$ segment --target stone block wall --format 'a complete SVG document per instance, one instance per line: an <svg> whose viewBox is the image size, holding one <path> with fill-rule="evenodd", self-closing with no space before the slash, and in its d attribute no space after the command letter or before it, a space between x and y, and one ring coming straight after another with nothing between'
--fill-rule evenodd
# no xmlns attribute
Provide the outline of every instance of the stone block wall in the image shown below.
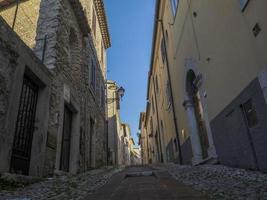
<svg viewBox="0 0 267 200"><path fill-rule="evenodd" d="M59 148L60 144L60 137L62 130L62 123L60 119L64 113L62 109L64 102L64 84L70 89L71 99L76 102L80 112L79 132L80 144L76 148L80 155L79 162L79 170L84 171L90 168L104 165L106 161L106 151L105 106L101 101L101 93L104 92L105 82L99 63L95 47L92 38L90 34L86 37L82 34L73 10L69 1L58 0L54 1L48 0L41 1L40 16L37 31L37 38L43 38L47 35L46 53L44 62L54 75L54 80L52 84L52 90L50 111L49 135L52 141L56 141L56 148L48 147L46 165L47 170L44 174L51 174L54 168L59 169L60 152ZM90 81L93 66L91 60L95 63L95 77L96 83L94 88L91 86ZM40 39L37 43L35 51L39 58L42 52L43 43ZM90 125L90 120L94 120L94 131ZM51 163L51 159L56 159L56 161ZM56 167L51 165L55 163Z"/></svg>
<svg viewBox="0 0 267 200"><path fill-rule="evenodd" d="M49 70L51 74L49 102L48 117L48 129L46 134L44 155L44 162L37 175L48 176L53 175L55 171L60 170L61 151L64 114L64 108L66 104L72 109L74 118L73 121L72 135L70 167L70 172L75 173L102 166L106 164L107 158L107 142L106 127L105 104L105 78L102 71L94 41L89 32L87 36L82 33L71 3L67 0L44 0L40 1L34 0L21 3L20 11L27 11L24 16L30 21L25 20L25 25L23 22L23 17L18 20L18 34L29 47L33 48L34 52L40 60L35 57L39 62L44 57L44 63ZM8 61L1 60L1 65L9 67L1 69L0 82L1 86L0 107L1 130L5 130L4 121L6 118L6 105L10 102L8 98L9 88L13 80L9 75L13 73L14 68L12 63L18 63L16 54L10 53L14 57ZM1 16L4 12L5 17L9 19L15 7L11 7L1 12ZM91 87L92 67L92 59L95 67L95 87ZM27 28L30 22L34 22L29 29L24 28L24 24ZM5 137L4 132L1 136L4 143ZM94 127L91 127L91 121L94 121ZM10 56L2 56L6 59Z"/></svg>
<svg viewBox="0 0 267 200"><path fill-rule="evenodd" d="M5 21L0 16L0 95L0 158L3 162L0 163L0 172L9 172L10 168L10 163L16 126L23 80L26 75L38 88L38 96L34 124L35 129L33 133L33 140L31 148L31 153L29 170L29 174L33 176L41 176L43 167L45 146L46 138L47 134L48 114L51 74L35 55L30 48L26 46L16 33L14 33Z"/></svg>

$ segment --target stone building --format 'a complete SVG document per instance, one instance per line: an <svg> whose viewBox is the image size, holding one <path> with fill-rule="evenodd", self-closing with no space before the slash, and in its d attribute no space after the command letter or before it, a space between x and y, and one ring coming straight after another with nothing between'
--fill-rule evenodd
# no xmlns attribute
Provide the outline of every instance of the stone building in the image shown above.
<svg viewBox="0 0 267 200"><path fill-rule="evenodd" d="M131 158L130 154L131 150L131 142L130 144L131 137L131 133L130 126L128 124L122 123L121 126L120 142L118 151L119 153L119 164L122 165L126 166L131 165Z"/></svg>
<svg viewBox="0 0 267 200"><path fill-rule="evenodd" d="M130 164L131 166L140 165L142 164L141 157L141 152L140 147L136 147L135 144L134 139L132 138L130 138L129 143L130 160Z"/></svg>
<svg viewBox="0 0 267 200"><path fill-rule="evenodd" d="M267 16L264 8L267 6L267 2L259 0L239 0L211 1L207 0L197 1L157 0L154 29L153 46L151 62L150 77L155 75L156 68L166 69L169 86L170 99L173 115L173 122L176 132L180 162L185 163L199 164L209 162L214 162L218 159L220 163L240 168L267 170L267 148L265 144L267 140L267 134L266 117L267 113L266 98L266 85L267 79L266 68L267 62L266 51L267 37L264 31L267 25ZM158 63L157 60L162 60L163 64ZM148 98L150 104L152 98Z"/></svg>
<svg viewBox="0 0 267 200"><path fill-rule="evenodd" d="M145 122L146 118L146 114L145 112L141 112L140 114L139 121L139 136L139 144L141 151L141 156L142 164L148 164L149 162L149 153L148 141L148 136L147 134Z"/></svg>
<svg viewBox="0 0 267 200"><path fill-rule="evenodd" d="M1 160L0 165L0 173L5 172L16 172L24 174L40 175L44 165L46 146L46 137L48 128L49 114L49 105L50 99L52 74L48 70L35 55L20 39L11 29L0 16L0 156Z"/></svg>
<svg viewBox="0 0 267 200"><path fill-rule="evenodd" d="M126 124L121 121L120 112L120 101L123 96L124 92L123 88L118 86L115 81L107 80L107 99L108 121L108 156L108 165L116 165L123 166L130 165L130 154L129 141L131 137L131 133L130 126Z"/></svg>
<svg viewBox="0 0 267 200"><path fill-rule="evenodd" d="M10 150L6 156L7 163L5 168L1 168L1 172L8 171L39 176L46 176L51 175L57 171L64 171L74 173L105 165L107 160L107 140L105 108L106 53L106 49L110 47L110 41L104 7L102 0L81 1L73 0L56 0L52 1L46 0L39 1L35 0L30 1L24 0L19 5L18 12L14 30L29 47L32 48L35 54L44 64L49 71L50 77L49 85L50 89L49 107L46 121L38 119L36 110L36 118L32 120L33 127L36 127L36 123L40 123L47 128L38 140L32 139L28 141L29 147L33 147L38 143L39 149L32 149L28 156L28 166L24 169L18 169L19 164L14 167L12 163L20 162L18 159L14 161L15 154L13 141L22 138L20 128L17 122L20 122L19 117L15 117L16 110L8 110L8 112L12 112L14 116L13 120L17 121L16 130L9 130L12 134L11 142L7 144ZM0 0L0 15L12 26L15 7L14 1L6 0ZM18 138L14 137L14 131L19 134ZM37 107L39 101L45 103L43 100L38 98ZM20 93L23 99L24 90ZM6 137L4 132L1 137ZM38 156L38 162L34 160ZM1 69L4 67L1 62ZM1 148L5 147L1 143ZM35 56L33 59L38 60Z"/></svg>
<svg viewBox="0 0 267 200"><path fill-rule="evenodd" d="M108 164L111 165L118 165L118 148L120 136L121 123L120 114L120 98L118 92L118 88L119 88L115 82L115 81L108 80L107 83L107 98L108 122Z"/></svg>

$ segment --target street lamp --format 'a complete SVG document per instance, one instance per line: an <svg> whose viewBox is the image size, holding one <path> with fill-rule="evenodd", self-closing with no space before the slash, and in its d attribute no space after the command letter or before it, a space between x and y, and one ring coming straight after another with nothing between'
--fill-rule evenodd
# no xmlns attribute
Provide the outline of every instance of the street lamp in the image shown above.
<svg viewBox="0 0 267 200"><path fill-rule="evenodd" d="M125 93L125 89L121 86L117 91L120 98L122 99L122 97L123 97Z"/></svg>
<svg viewBox="0 0 267 200"><path fill-rule="evenodd" d="M125 94L125 90L121 85L120 87L116 86L111 86L107 89L111 89L116 90L116 92L118 95L118 97L112 98L107 98L107 103L110 104L108 103L113 103L115 101L120 101L124 95Z"/></svg>

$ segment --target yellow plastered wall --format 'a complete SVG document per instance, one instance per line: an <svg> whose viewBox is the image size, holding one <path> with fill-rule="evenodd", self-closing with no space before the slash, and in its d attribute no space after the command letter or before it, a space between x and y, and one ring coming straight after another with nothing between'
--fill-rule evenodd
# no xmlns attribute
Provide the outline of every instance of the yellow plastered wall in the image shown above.
<svg viewBox="0 0 267 200"><path fill-rule="evenodd" d="M240 93L252 80L256 78L263 68L267 66L267 58L266 54L267 48L267 38L266 34L267 22L267 15L264 8L267 6L267 1L258 0L250 1L244 12L242 12L239 6L239 1L226 0L222 1L218 0L207 0L193 1L180 1L177 16L171 20L167 13L172 11L165 6L164 21L164 26L169 30L169 36L172 46L168 48L171 77L177 117L177 121L179 125L179 133L184 128L186 134L184 138L180 135L183 141L189 135L187 125L186 115L183 103L185 96L185 60L189 58L194 60L200 73L202 73L204 78L203 83L204 90L207 94L206 102L209 119L210 121L216 117L233 99L237 97ZM253 26L258 22L262 29L261 33L255 38L252 32ZM196 17L192 16L195 11Z"/></svg>
<svg viewBox="0 0 267 200"><path fill-rule="evenodd" d="M37 27L37 23L39 15L40 1L41 0L27 0L29 1L24 1L19 4L19 8L18 11L15 25L14 30L21 38L30 48L33 48L35 44L36 31ZM1 10L0 8L0 14L10 26L12 26L14 18L16 8L16 4L13 4L13 5Z"/></svg>

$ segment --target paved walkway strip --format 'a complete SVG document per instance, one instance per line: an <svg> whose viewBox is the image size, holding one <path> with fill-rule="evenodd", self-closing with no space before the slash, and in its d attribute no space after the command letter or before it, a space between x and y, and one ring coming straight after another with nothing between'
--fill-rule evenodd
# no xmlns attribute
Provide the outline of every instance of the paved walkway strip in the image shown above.
<svg viewBox="0 0 267 200"><path fill-rule="evenodd" d="M151 170L150 168L131 168L120 173L114 176L108 184L101 188L95 193L88 196L85 200L178 200L182 199L187 200L195 199L200 200L208 200L208 197L202 193L193 189L189 186L179 183L174 179L170 176L168 172L164 171Z"/></svg>

